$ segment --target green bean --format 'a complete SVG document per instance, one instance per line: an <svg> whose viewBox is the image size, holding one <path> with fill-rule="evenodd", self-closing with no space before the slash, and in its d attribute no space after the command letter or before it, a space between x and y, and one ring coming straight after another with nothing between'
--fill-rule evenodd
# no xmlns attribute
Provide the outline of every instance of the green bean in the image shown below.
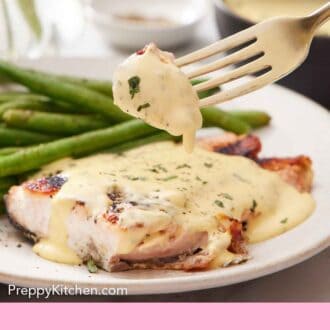
<svg viewBox="0 0 330 330"><path fill-rule="evenodd" d="M121 153L131 149L151 143L164 141L171 140L177 141L181 139L181 137L173 136L165 132L159 132L152 135L131 141L119 144L120 145L114 145L116 146L103 150L95 152L98 153ZM75 155L81 157L86 156L87 155L82 153L78 155Z"/></svg>
<svg viewBox="0 0 330 330"><path fill-rule="evenodd" d="M17 184L18 181L16 177L3 177L5 178L0 178L0 191L8 190L10 187L16 184Z"/></svg>
<svg viewBox="0 0 330 330"><path fill-rule="evenodd" d="M6 92L4 92L0 93L0 104L7 102L14 101L20 98L27 98L36 96L38 95L30 93L26 92L10 91ZM40 95L37 96L41 97L40 96Z"/></svg>
<svg viewBox="0 0 330 330"><path fill-rule="evenodd" d="M212 95L220 91L220 89L219 87L215 87L208 90L198 92L199 99L203 99L204 98ZM205 78L201 78L199 79L195 79L191 81L191 84L194 86L200 83L202 83L207 81L210 79Z"/></svg>
<svg viewBox="0 0 330 330"><path fill-rule="evenodd" d="M180 139L179 137L175 137L165 132L161 132L143 138L132 141L127 142L113 147L103 152L119 153L148 144L158 142L170 140L176 140Z"/></svg>
<svg viewBox="0 0 330 330"><path fill-rule="evenodd" d="M66 102L79 107L85 108L95 113L104 115L115 122L119 122L127 120L131 117L119 109L110 98L84 87L71 83L59 81L59 79L50 77L46 74L29 71L1 60L0 63L0 74L7 76L14 81L23 85L36 92L48 96L57 100Z"/></svg>
<svg viewBox="0 0 330 330"><path fill-rule="evenodd" d="M81 84L75 84L76 78L71 78L65 81L56 76L40 72L23 69L4 61L0 61L0 72L14 81L19 83L37 92L55 99L67 102L79 107L84 107L93 112L104 115L116 122L124 121L133 118L122 111L114 105L111 99L99 93L82 86ZM216 88L205 92L207 93L199 97L203 97L211 95L220 89ZM194 80L191 84L196 84L206 80Z"/></svg>
<svg viewBox="0 0 330 330"><path fill-rule="evenodd" d="M10 187L5 187L1 189L0 190L0 196L2 199L4 195L7 194L8 191Z"/></svg>
<svg viewBox="0 0 330 330"><path fill-rule="evenodd" d="M5 148L1 148L0 151L0 156L3 156L11 154L21 150L23 149L20 147L7 147Z"/></svg>
<svg viewBox="0 0 330 330"><path fill-rule="evenodd" d="M237 117L230 114L230 113L226 112L214 107L210 107L201 109L203 117L203 127L218 127L223 129L229 131L239 134L244 134L250 132L250 126L245 122Z"/></svg>
<svg viewBox="0 0 330 330"><path fill-rule="evenodd" d="M7 194L10 187L2 189L0 189L0 215L2 215L6 213L6 209L4 199L5 195Z"/></svg>
<svg viewBox="0 0 330 330"><path fill-rule="evenodd" d="M107 80L103 80L87 78L76 77L64 75L60 75L52 74L46 73L51 76L59 79L65 82L68 82L74 84L80 85L84 87L88 88L101 93L109 97L113 98L113 93L112 88L113 86L111 81ZM212 95L221 89L217 87L206 91L199 92L199 97L202 98ZM199 83L209 80L205 78L203 79L195 79L191 81L192 85L195 85ZM34 72L38 72L35 69Z"/></svg>
<svg viewBox="0 0 330 330"><path fill-rule="evenodd" d="M40 143L47 142L55 139L56 137L29 131L10 128L0 126L0 147L24 146Z"/></svg>
<svg viewBox="0 0 330 330"><path fill-rule="evenodd" d="M4 214L6 213L6 209L3 199L4 196L2 195L0 195L0 214Z"/></svg>
<svg viewBox="0 0 330 330"><path fill-rule="evenodd" d="M229 111L230 114L236 117L250 125L253 128L257 128L262 127L268 125L271 119L270 115L265 112L259 111L239 111L235 110L237 111Z"/></svg>
<svg viewBox="0 0 330 330"><path fill-rule="evenodd" d="M88 78L70 76L66 75L62 75L46 73L42 72L42 73L54 78L57 78L62 81L83 86L84 87L88 88L101 93L109 97L113 98L113 93L112 89L113 87L112 82L108 80L104 80ZM212 95L221 89L217 87L209 90L205 91L199 93L200 98L206 97ZM208 80L206 77L202 79L195 79L191 81L192 85L195 85L199 83L204 82ZM39 71L33 70L29 70L33 72L37 72Z"/></svg>
<svg viewBox="0 0 330 330"><path fill-rule="evenodd" d="M0 85L3 85L11 83L11 80L9 78L2 74L1 76L0 74Z"/></svg>
<svg viewBox="0 0 330 330"><path fill-rule="evenodd" d="M40 100L22 99L17 99L17 100L4 103L0 105L0 119L2 116L7 110L12 109L43 109L47 107L47 102L45 105L44 101Z"/></svg>
<svg viewBox="0 0 330 330"><path fill-rule="evenodd" d="M95 79L87 78L76 77L64 75L60 75L52 74L47 73L47 74L64 82L66 82L79 85L86 88L96 91L103 94L108 97L113 98L112 86L112 82L111 81Z"/></svg>
<svg viewBox="0 0 330 330"><path fill-rule="evenodd" d="M4 199L4 197L6 193L2 193L1 195L0 193L0 215L4 215L6 213L6 209Z"/></svg>
<svg viewBox="0 0 330 330"><path fill-rule="evenodd" d="M40 73L49 77L49 78L56 79L59 81L66 82L78 85L96 91L105 95L113 99L112 86L112 82L108 80L104 80L91 78L79 77L60 74L46 72L38 70L34 70L28 69L29 72L34 73ZM11 81L9 77L4 76L0 78L0 84L7 83Z"/></svg>
<svg viewBox="0 0 330 330"><path fill-rule="evenodd" d="M37 169L50 162L61 158L83 154L88 154L139 138L157 132L157 129L147 125L139 120L133 120L107 128L94 131L71 137L60 139L56 141L38 145L39 146L25 148L23 150L7 156L0 157L0 177L21 174L30 170Z"/></svg>
<svg viewBox="0 0 330 330"><path fill-rule="evenodd" d="M78 156L84 154L88 154L128 142L138 138L147 136L159 131L155 128L151 127L139 120L132 120L111 127L90 132L67 138L60 139L56 141L43 144L33 147L26 148L13 154L6 156L0 157L0 177L24 173L24 172L38 168L43 165L55 160L65 157L72 156ZM218 126L219 124L237 133L246 133L249 129L248 125L231 115L214 108L208 108L202 110L207 125Z"/></svg>
<svg viewBox="0 0 330 330"><path fill-rule="evenodd" d="M201 83L205 82L209 80L208 78L195 78L197 79L192 79L191 82L192 85L194 86Z"/></svg>
<svg viewBox="0 0 330 330"><path fill-rule="evenodd" d="M45 113L36 111L24 110L9 110L4 113L3 117L3 121L10 127L20 128L33 131L64 136L73 135L110 126L110 123L106 119L98 117L94 115L73 115L67 114Z"/></svg>
<svg viewBox="0 0 330 330"><path fill-rule="evenodd" d="M9 101L5 103L0 104L0 119L4 113L8 110L15 109L23 109L44 111L48 112L65 113L89 113L80 107L75 107L69 104L63 102L59 102L52 100L47 97L40 95L34 95L30 96L24 97L19 97L15 100Z"/></svg>
<svg viewBox="0 0 330 330"><path fill-rule="evenodd" d="M32 73L40 73L50 78L55 79L59 81L65 82L77 85L96 91L105 95L113 99L113 93L112 88L113 86L111 81L91 78L80 77L58 74L50 73L37 70L26 70ZM217 87L206 91L199 92L199 97L202 98L212 95L221 89ZM208 80L207 78L202 78L198 79L194 79L190 82L194 85L204 82ZM1 103L1 96L0 101ZM7 80L8 82L8 77Z"/></svg>
<svg viewBox="0 0 330 330"><path fill-rule="evenodd" d="M62 81L80 85L101 93L112 98L113 98L113 93L112 88L113 86L111 81L86 78L80 78L71 76L61 75L54 75L54 77L57 77L62 80ZM203 91L198 93L200 98L204 98L205 97L210 96L219 91L220 91L220 87L216 87L209 90ZM208 79L204 78L206 79L195 79L191 81L192 85L195 85L199 83L207 81Z"/></svg>
<svg viewBox="0 0 330 330"><path fill-rule="evenodd" d="M3 115L3 119L8 126L30 130L45 133L61 135L72 135L107 127L111 124L103 119L95 116L81 115L54 114L35 112L24 110L9 110ZM233 117L230 113L222 111L216 108L210 108L202 110L202 111L206 126L215 126L241 134L248 132L248 125L244 124L245 121L240 119L238 116ZM249 116L244 116L251 120L260 113L254 113Z"/></svg>

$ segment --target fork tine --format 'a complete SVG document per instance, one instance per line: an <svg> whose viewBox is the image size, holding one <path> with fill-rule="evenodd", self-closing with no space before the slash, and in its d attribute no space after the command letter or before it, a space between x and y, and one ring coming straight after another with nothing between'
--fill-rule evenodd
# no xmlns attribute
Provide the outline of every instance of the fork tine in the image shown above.
<svg viewBox="0 0 330 330"><path fill-rule="evenodd" d="M199 103L200 107L204 107L224 102L249 93L254 91L269 84L269 83L273 82L274 78L270 71L260 76L252 78L252 80L237 87L230 89L221 91L218 93L213 95L206 98L201 99Z"/></svg>
<svg viewBox="0 0 330 330"><path fill-rule="evenodd" d="M230 55L224 57L219 60L196 69L193 71L186 74L189 79L193 78L212 72L237 63L248 59L254 56L261 55L263 54L263 52L257 49L256 45L252 44Z"/></svg>
<svg viewBox="0 0 330 330"><path fill-rule="evenodd" d="M232 81L240 78L249 74L252 74L267 68L270 65L265 64L265 60L261 57L254 61L246 64L228 72L221 76L196 85L194 87L195 91L198 92L210 89L218 86Z"/></svg>
<svg viewBox="0 0 330 330"><path fill-rule="evenodd" d="M212 44L211 45L191 53L181 57L175 60L175 64L179 67L181 67L206 58L221 52L227 51L248 42L252 42L257 40L256 36L253 34L254 26L242 31L235 34Z"/></svg>

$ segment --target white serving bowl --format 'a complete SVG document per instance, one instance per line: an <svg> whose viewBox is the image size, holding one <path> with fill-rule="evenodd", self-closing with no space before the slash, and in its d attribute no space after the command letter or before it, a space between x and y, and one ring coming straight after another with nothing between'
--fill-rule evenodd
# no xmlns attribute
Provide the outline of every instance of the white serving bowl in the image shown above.
<svg viewBox="0 0 330 330"><path fill-rule="evenodd" d="M91 5L91 10L93 21L105 38L108 41L116 46L132 50L138 49L150 42L154 42L162 49L172 48L184 43L192 39L199 24L204 17L207 11L208 2L204 0L94 0ZM142 21L135 21L132 16L146 19Z"/></svg>

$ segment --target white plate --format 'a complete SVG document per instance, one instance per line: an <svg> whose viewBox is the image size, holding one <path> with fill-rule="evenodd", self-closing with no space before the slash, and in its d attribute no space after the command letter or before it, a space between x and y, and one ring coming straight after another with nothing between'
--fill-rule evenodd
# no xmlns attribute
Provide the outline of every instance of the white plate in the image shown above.
<svg viewBox="0 0 330 330"><path fill-rule="evenodd" d="M324 108L302 96L278 86L271 86L259 91L226 104L226 108L265 109L273 116L272 126L256 133L261 137L263 145L263 155L274 156L287 156L305 154L310 155L314 162L315 178L313 194L317 202L316 211L307 221L290 231L275 238L249 247L252 258L247 263L224 269L190 273L174 271L133 271L118 273L108 273L101 271L96 274L90 274L84 266L74 267L53 263L42 259L33 254L31 247L9 224L6 220L0 221L0 282L11 283L27 286L46 286L56 284L78 285L80 287L116 287L127 288L129 294L167 293L202 289L227 285L255 278L278 271L298 263L314 255L330 245L330 172L330 116ZM23 63L35 67L59 72L105 78L110 78L113 67L117 64L115 60L110 59L48 59ZM21 248L16 247L21 241Z"/></svg>

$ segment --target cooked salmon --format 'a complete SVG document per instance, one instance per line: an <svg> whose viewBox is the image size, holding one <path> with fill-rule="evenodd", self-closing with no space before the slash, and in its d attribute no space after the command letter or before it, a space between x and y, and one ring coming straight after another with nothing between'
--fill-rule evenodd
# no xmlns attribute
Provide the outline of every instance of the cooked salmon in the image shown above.
<svg viewBox="0 0 330 330"><path fill-rule="evenodd" d="M208 241L208 233L204 231L184 231L174 223L170 223L157 232L163 237L160 241L154 238L148 243L148 237L131 251L127 253L116 253L120 240L117 236L118 232L112 230L108 225L118 223L121 211L136 207L136 202L127 200L120 191L113 190L108 196L111 206L107 212L94 219L90 220L84 201L76 200L66 220L67 228L68 244L78 254L82 261L93 259L97 265L108 271L119 271L131 269L163 269L196 270L209 268L215 256L208 250L204 249ZM8 215L13 225L23 232L26 236L36 242L48 236L52 200L66 183L66 178L57 173L49 176L33 179L11 188L5 199ZM278 173L282 179L302 192L310 191L312 183L312 177L311 160L305 156L289 158L257 158L262 146L258 137L252 135L242 136L237 136L233 134L225 134L218 137L200 139L198 143L201 147L211 151L232 155L238 155L246 157L265 169ZM241 219L232 219L224 216L221 220L222 232L230 234L230 243L227 251L232 257L229 263L223 265L238 263L248 259L245 230L246 223L257 215L255 209L256 205L253 205L242 214ZM125 227L120 234L125 238ZM138 231L139 223L134 224Z"/></svg>

